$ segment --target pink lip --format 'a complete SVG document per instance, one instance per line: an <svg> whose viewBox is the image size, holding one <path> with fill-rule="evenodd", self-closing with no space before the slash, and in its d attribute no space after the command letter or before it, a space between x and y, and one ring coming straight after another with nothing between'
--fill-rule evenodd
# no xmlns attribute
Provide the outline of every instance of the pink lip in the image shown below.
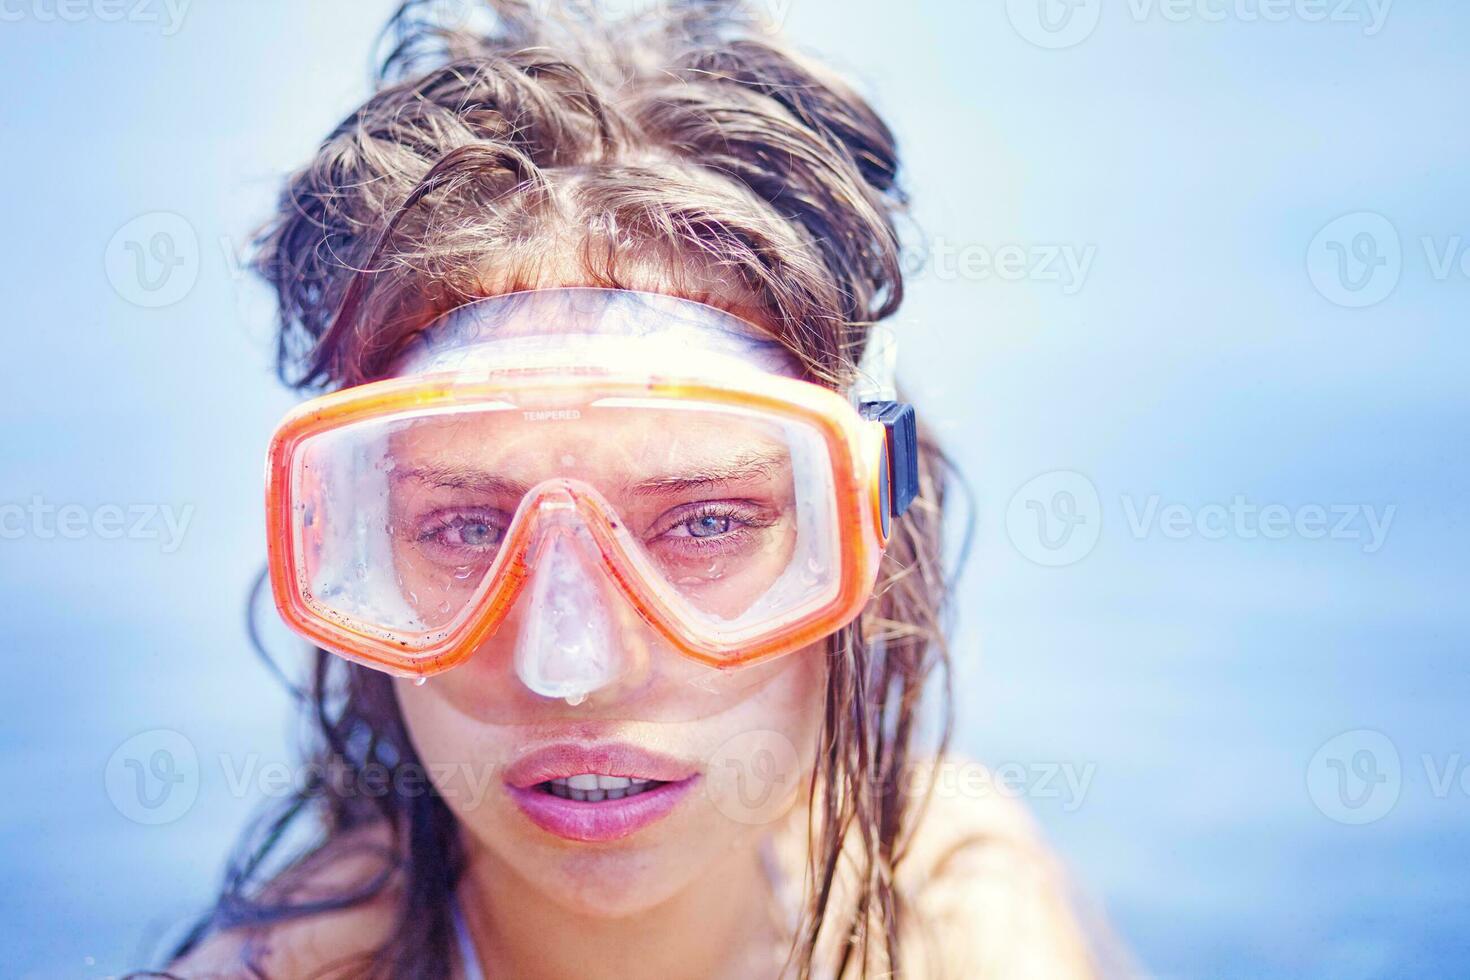
<svg viewBox="0 0 1470 980"><path fill-rule="evenodd" d="M695 767L671 758L621 744L563 744L548 746L519 759L507 771L505 780L509 794L531 821L545 831L565 839L584 842L602 842L623 839L668 816L700 778ZM623 799L586 802L564 799L536 788L541 782L585 773L659 780L665 784Z"/></svg>
<svg viewBox="0 0 1470 980"><path fill-rule="evenodd" d="M504 781L514 788L528 788L548 780L586 773L677 782L688 778L698 772L698 766L622 743L562 742L545 746L523 756L507 768Z"/></svg>

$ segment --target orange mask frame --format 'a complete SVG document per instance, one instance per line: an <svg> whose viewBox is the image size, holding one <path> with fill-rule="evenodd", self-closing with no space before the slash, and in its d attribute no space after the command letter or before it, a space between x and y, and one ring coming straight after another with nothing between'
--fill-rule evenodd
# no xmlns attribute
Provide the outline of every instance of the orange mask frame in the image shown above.
<svg viewBox="0 0 1470 980"><path fill-rule="evenodd" d="M627 377L561 369L513 370L485 379L450 373L383 380L320 396L294 409L277 429L268 448L265 495L269 574L275 605L288 626L308 640L351 661L401 676L419 678L446 671L469 658L499 628L519 596L528 574L537 500L554 491L570 500L592 536L617 590L678 653L712 667L729 669L792 653L852 622L870 599L893 517L900 515L917 492L917 455L912 408L890 401L855 407L842 394L809 382L754 372L734 383L666 377ZM597 491L579 480L546 480L520 501L499 550L465 614L446 629L419 634L414 643L368 624L352 622L313 597L304 561L311 531L297 523L312 493L309 481L298 479L296 461L305 441L341 427L405 413L515 399L521 391L551 392L582 389L590 382L614 396L686 400L759 411L808 425L823 438L833 470L839 569L835 594L818 606L800 608L734 637L717 637L673 603Z"/></svg>

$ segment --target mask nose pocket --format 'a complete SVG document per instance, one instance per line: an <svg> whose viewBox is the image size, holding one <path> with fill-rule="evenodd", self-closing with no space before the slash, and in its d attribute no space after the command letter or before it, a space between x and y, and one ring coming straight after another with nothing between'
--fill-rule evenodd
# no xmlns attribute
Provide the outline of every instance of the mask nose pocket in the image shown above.
<svg viewBox="0 0 1470 980"><path fill-rule="evenodd" d="M577 513L570 495L563 492L544 497L537 506L541 528L526 558L531 577L523 600L522 622L515 649L514 664L517 676L530 691L547 698L563 699L574 705L618 680L628 665L600 571L601 560L596 541Z"/></svg>

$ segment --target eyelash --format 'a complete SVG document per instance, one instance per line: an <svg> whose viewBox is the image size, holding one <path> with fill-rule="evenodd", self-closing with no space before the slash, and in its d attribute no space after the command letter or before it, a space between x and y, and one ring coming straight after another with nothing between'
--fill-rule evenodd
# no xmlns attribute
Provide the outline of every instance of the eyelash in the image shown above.
<svg viewBox="0 0 1470 980"><path fill-rule="evenodd" d="M771 526L774 521L762 515L757 507L730 502L707 502L692 506L655 525L661 529L647 538L649 545L663 542L690 555L704 557L738 547L752 531ZM415 535L416 540L431 547L462 555L467 551L477 551L483 554L491 553L502 543L505 529L504 522L498 519L495 512L451 509L430 514L430 523ZM495 535L495 541L481 546L440 541L439 537L449 530L482 523ZM709 517L727 519L732 525L727 531L701 538L691 533L675 534L671 532Z"/></svg>
<svg viewBox="0 0 1470 980"><path fill-rule="evenodd" d="M751 531L770 526L775 522L762 516L756 508L725 502L708 502L679 513L662 525L664 529L650 539L650 543L666 539L678 542L674 546L690 552L705 554L727 549L740 543ZM703 538L691 534L679 535L669 534L674 530L708 517L723 518L740 525L722 533Z"/></svg>
<svg viewBox="0 0 1470 980"><path fill-rule="evenodd" d="M458 510L445 510L429 515L431 523L415 536L418 542L445 549L465 549L491 551L500 544L503 538L504 527L492 511ZM450 543L437 540L440 535L449 530L482 523L494 534L495 539L491 544L482 546Z"/></svg>

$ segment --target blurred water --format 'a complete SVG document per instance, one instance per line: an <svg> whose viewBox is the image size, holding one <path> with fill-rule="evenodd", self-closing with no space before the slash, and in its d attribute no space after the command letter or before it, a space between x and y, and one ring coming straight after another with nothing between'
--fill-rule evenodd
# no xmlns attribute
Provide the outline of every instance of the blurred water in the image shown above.
<svg viewBox="0 0 1470 980"><path fill-rule="evenodd" d="M893 5L771 0L790 32L855 75L899 131L932 264L915 278L900 329L903 379L973 482L979 511L975 558L963 583L957 644L964 749L1013 771L1052 839L1150 972L1159 975L1369 977L1456 974L1467 960L1466 701L1466 268L1453 262L1470 230L1464 55L1470 12L1452 0L1387 3L1288 4L1279 23L1252 0L1186 5L1083 1L1059 34L1039 29L1034 0ZM0 33L4 81L7 345L3 366L0 575L10 671L0 727L0 776L11 799L0 813L0 937L8 972L26 976L104 976L141 963L146 945L211 894L224 852L260 794L234 792L227 768L285 758L294 736L282 694L248 653L240 624L246 589L261 560L260 450L289 398L269 381L269 299L239 275L235 257L288 171L364 94L368 46L388 3L187 4L179 23L56 17L53 2L8 5ZM144 772L165 729L193 747L199 768ZM127 779L150 776L188 787L153 808L126 800ZM1362 211L1388 219L1402 246L1396 279L1382 223L1362 218L1312 244L1332 220ZM1279 507L1288 529L1235 519L1209 506ZM31 500L79 507L87 529L66 535ZM181 219L175 254L129 251L175 223ZM1355 515L1339 535L1313 522L1315 508ZM147 537L91 521L118 506ZM1079 794L1039 773L1092 774ZM127 272L178 262L168 284ZM1365 508L1387 526L1375 548Z"/></svg>

